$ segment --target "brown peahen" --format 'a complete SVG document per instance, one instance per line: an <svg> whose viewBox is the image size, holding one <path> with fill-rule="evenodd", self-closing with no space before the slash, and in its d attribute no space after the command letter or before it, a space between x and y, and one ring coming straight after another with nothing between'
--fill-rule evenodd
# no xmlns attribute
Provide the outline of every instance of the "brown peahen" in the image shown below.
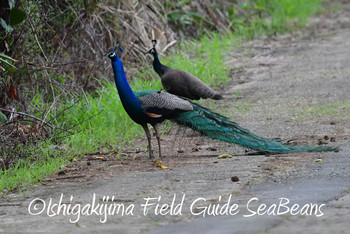
<svg viewBox="0 0 350 234"><path fill-rule="evenodd" d="M196 100L209 98L217 100L223 99L222 95L217 92L211 88L198 78L186 71L172 68L164 65L160 62L158 54L155 47L156 40L153 40L153 48L147 52L154 56L153 65L154 70L157 72L161 79L161 82L165 90L170 93L178 96L187 98L192 100Z"/></svg>

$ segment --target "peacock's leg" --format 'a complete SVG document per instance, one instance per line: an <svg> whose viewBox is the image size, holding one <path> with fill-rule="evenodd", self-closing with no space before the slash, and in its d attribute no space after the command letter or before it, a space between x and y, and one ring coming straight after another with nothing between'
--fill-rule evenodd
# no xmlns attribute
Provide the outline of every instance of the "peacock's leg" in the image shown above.
<svg viewBox="0 0 350 234"><path fill-rule="evenodd" d="M151 144L151 135L149 130L147 126L147 124L143 125L142 126L146 134L147 139L148 141L148 145L149 157L150 159L153 158L153 154Z"/></svg>
<svg viewBox="0 0 350 234"><path fill-rule="evenodd" d="M160 136L160 135L158 131L158 125L153 125L154 131L155 129L156 137L158 142L159 150L159 157L162 157L161 152Z"/></svg>

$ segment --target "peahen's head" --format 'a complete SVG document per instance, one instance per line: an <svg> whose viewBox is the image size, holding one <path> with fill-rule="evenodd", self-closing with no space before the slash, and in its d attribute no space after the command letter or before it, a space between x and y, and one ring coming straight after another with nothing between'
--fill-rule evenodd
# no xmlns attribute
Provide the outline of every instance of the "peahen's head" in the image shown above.
<svg viewBox="0 0 350 234"><path fill-rule="evenodd" d="M151 54L155 56L157 55L157 52L155 48L151 48L147 53Z"/></svg>
<svg viewBox="0 0 350 234"><path fill-rule="evenodd" d="M157 40L152 40L152 44L153 46L147 53L151 54L156 58L158 58L158 54L155 47L157 43Z"/></svg>

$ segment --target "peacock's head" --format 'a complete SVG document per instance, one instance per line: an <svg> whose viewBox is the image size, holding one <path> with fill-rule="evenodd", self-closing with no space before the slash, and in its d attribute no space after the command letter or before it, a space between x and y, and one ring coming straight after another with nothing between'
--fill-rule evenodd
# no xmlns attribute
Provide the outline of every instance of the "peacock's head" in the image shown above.
<svg viewBox="0 0 350 234"><path fill-rule="evenodd" d="M109 51L106 55L111 59L113 59L117 57L117 52L115 51Z"/></svg>
<svg viewBox="0 0 350 234"><path fill-rule="evenodd" d="M109 51L109 52L104 55L106 55L111 59L119 58L118 57L118 56L117 52L112 50L113 51ZM123 51L123 50L121 46L119 46L119 49L122 53Z"/></svg>

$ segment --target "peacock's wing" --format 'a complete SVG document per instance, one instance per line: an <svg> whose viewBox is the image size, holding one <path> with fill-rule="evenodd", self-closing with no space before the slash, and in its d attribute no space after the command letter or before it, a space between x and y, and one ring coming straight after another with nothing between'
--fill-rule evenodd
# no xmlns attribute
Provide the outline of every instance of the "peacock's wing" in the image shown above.
<svg viewBox="0 0 350 234"><path fill-rule="evenodd" d="M193 107L189 101L180 98L176 96L163 91L144 91L136 93L136 94L141 104L143 109L147 112L162 115L168 115L184 111L192 111Z"/></svg>

